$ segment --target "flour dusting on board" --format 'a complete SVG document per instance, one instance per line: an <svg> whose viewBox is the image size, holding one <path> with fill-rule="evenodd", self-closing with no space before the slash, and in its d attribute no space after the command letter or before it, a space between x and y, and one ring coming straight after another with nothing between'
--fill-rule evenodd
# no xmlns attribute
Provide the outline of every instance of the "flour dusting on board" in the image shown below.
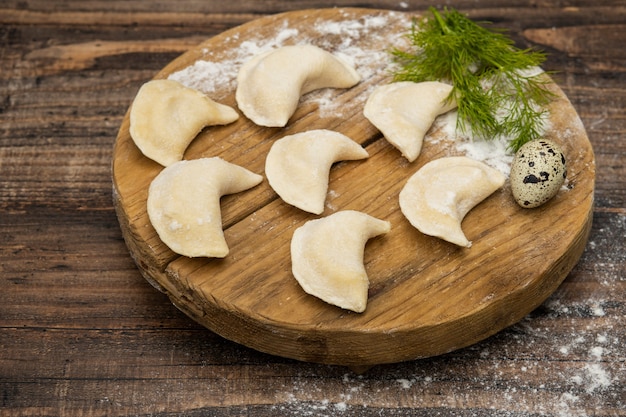
<svg viewBox="0 0 626 417"><path fill-rule="evenodd" d="M188 87L193 88L210 96L218 90L235 90L237 74L241 65L254 56L275 48L282 46L300 33L297 29L289 28L286 22L279 30L276 36L272 38L242 40L238 48L227 51L227 58L216 61L211 60L212 50L203 50L208 59L198 60L193 64L177 72L170 74L168 78L179 82Z"/></svg>
<svg viewBox="0 0 626 417"><path fill-rule="evenodd" d="M191 88L197 89L211 97L216 95L233 94L237 84L237 75L240 67L251 58L261 53L287 45L300 44L313 44L334 54L354 66L364 81L375 77L381 82L388 82L391 71L394 65L391 58L390 49L396 47L401 48L409 44L406 35L411 24L411 18L408 14L391 12L377 16L353 18L348 12L344 12L345 21L319 20L311 27L308 35L304 35L299 29L291 27L286 20L276 31L275 35L242 40L236 47L226 51L224 56L216 60L211 50L203 51L205 56L191 65L170 75L169 79L175 80ZM455 145L457 152L490 165L508 176L513 155L507 147L508 139L504 138L486 141L481 140L473 141L470 136L460 134L456 129L456 110L441 117L436 122ZM334 98L340 93L333 89L322 89L314 91L302 97L301 104L314 104L321 119L353 114L361 109L377 83L371 83L350 100L350 105L336 106ZM407 28L407 32L384 30L390 26Z"/></svg>
<svg viewBox="0 0 626 417"><path fill-rule="evenodd" d="M320 20L312 27L313 35L304 36L298 29L290 27L288 21L278 28L275 36L243 40L239 46L227 52L227 58L216 61L211 60L212 51L206 50L207 59L199 60L190 66L170 75L169 78L209 95L220 89L235 89L237 74L242 64L258 54L287 45L300 44L314 44L346 60L355 66L362 78L366 79L390 65L388 51L380 48L380 45L397 45L404 42L404 33L390 33L380 29L392 23L402 22L401 26L409 27L409 18L403 14L389 13L384 15L367 18L350 19L349 15L341 22L325 20ZM379 42L372 42L373 38Z"/></svg>

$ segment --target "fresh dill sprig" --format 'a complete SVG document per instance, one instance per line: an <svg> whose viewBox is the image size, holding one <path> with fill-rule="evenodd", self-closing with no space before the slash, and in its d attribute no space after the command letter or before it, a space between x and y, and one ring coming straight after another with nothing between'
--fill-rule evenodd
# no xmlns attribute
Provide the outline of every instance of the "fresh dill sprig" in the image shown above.
<svg viewBox="0 0 626 417"><path fill-rule="evenodd" d="M545 54L535 50L516 48L512 40L501 30L490 30L468 18L454 9L444 9L441 14L432 6L429 10L434 17L414 20L409 37L415 51L405 51L397 49L392 51L395 62L400 64L394 75L394 81L443 81L451 83L453 87L449 99L455 98L458 106L457 128L464 132L470 131L479 138L488 139L503 136L511 138L509 146L514 152L525 143L540 136L546 106L555 95L547 87L549 79L536 71L531 73L532 69L544 62Z"/></svg>

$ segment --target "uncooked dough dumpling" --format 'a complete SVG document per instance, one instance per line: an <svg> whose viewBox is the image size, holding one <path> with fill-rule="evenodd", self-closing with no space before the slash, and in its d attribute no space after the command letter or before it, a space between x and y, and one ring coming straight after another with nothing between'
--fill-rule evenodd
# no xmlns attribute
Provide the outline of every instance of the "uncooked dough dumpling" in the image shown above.
<svg viewBox="0 0 626 417"><path fill-rule="evenodd" d="M341 133L329 130L312 130L292 135L286 136L276 141L271 148L266 159L265 173L271 186L284 201L307 212L318 214L323 213L329 180L329 172L333 163L338 161L363 159L368 157L367 151L360 145Z"/></svg>
<svg viewBox="0 0 626 417"><path fill-rule="evenodd" d="M187 87L173 80L162 79L147 82L139 90L133 102L130 112L130 134L134 142L145 156L164 166L168 166L181 160L187 147L203 128L214 125L226 125L238 119L238 114L233 108L216 102L198 91Z"/></svg>
<svg viewBox="0 0 626 417"><path fill-rule="evenodd" d="M360 313L366 309L369 283L363 260L366 241L371 238L389 232L390 223L357 211L347 210L337 212L326 217L309 221L295 231L291 243L292 271L296 279L305 292L317 297L330 304Z"/></svg>
<svg viewBox="0 0 626 417"><path fill-rule="evenodd" d="M387 141L397 148L408 161L413 162L420 154L424 138L437 116L456 108L456 103L454 99L448 99L452 89L451 85L439 82L425 82L417 83L405 81L388 84L377 87L368 99L364 108L364 114L367 119L382 132Z"/></svg>
<svg viewBox="0 0 626 417"><path fill-rule="evenodd" d="M349 88L360 82L360 76L352 66L341 58L313 45L293 45L271 50L254 57L243 65L238 74L237 81L236 100L241 111L257 125L271 127L284 127L295 111L302 95L320 88Z"/></svg>
<svg viewBox="0 0 626 417"><path fill-rule="evenodd" d="M461 228L461 223L466 214L474 207L502 186L505 181L505 176L499 171L483 163L464 156L440 158L427 163L408 179L399 196L400 207L402 212L412 225L425 234L437 237L463 247L470 247L471 243L466 237Z"/></svg>
<svg viewBox="0 0 626 417"><path fill-rule="evenodd" d="M220 203L220 196L241 192L253 187L262 181L262 176L217 157L180 161L163 169L151 183L147 203L147 208L150 221L161 239L173 252L190 257L212 257L223 258L228 254L229 250L223 234Z"/></svg>

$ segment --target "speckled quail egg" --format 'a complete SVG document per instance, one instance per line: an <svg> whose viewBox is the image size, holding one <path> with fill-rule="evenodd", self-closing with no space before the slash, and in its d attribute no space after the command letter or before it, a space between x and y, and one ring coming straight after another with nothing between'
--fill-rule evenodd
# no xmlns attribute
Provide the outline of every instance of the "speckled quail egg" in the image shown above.
<svg viewBox="0 0 626 417"><path fill-rule="evenodd" d="M563 184L566 177L566 160L560 147L552 141L544 139L538 139L525 144L516 152L511 166L510 177L510 183L513 196L517 203L524 208L535 208L545 203L557 194Z"/></svg>

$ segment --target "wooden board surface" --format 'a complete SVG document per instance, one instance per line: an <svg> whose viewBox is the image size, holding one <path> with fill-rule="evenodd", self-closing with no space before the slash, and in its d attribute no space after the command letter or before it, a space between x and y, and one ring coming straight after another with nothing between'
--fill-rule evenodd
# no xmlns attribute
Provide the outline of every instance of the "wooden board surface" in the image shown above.
<svg viewBox="0 0 626 417"><path fill-rule="evenodd" d="M469 213L462 226L473 245L467 250L415 231L400 213L397 197L407 178L429 160L461 153L440 123L434 126L417 161L409 164L362 115L362 106L373 86L387 81L386 63L356 54L363 64L364 80L353 89L319 92L304 98L290 123L283 129L257 127L244 117L229 126L206 128L186 151L185 159L216 155L262 174L265 157L273 141L285 135L316 128L339 130L364 146L370 154L368 160L340 163L331 170L329 198L323 216L342 209L357 209L392 223L391 233L367 242L364 261L371 281L367 311L361 314L344 311L304 293L291 274L289 244L293 230L314 216L284 204L265 181L253 190L222 198L222 217L230 254L226 259L190 259L173 254L159 239L146 216L147 187L162 167L141 155L128 134L128 114L123 121L115 146L113 161L114 200L125 240L142 274L191 317L222 336L258 350L295 359L357 367L437 355L475 343L518 321L550 295L575 265L584 249L591 223L595 169L593 152L576 112L556 85L560 97L551 105L551 127L545 135L562 145L568 161L568 188L543 207L524 211L513 201L508 184ZM360 52L386 51L391 39L400 43L411 19L399 13L360 9L324 9L293 12L259 19L211 38L166 66L155 78L164 78L201 60L236 63L244 51L279 40L284 44L311 42L332 51L349 40ZM234 82L226 82L207 92L213 99L235 107ZM330 22L341 22L352 31L332 32Z"/></svg>

